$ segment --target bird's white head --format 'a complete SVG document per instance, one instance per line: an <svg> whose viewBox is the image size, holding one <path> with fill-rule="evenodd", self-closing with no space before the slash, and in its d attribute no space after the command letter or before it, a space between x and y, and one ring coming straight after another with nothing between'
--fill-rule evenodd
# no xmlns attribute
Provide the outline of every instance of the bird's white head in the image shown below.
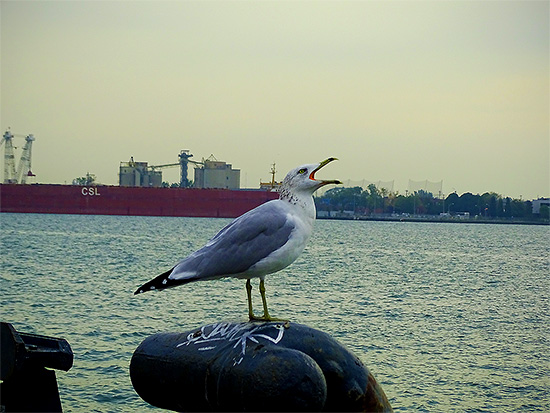
<svg viewBox="0 0 550 413"><path fill-rule="evenodd" d="M337 159L338 158L331 157L319 163L303 165L297 167L289 172L284 179L280 189L280 198L290 200L297 197L298 198L305 196L311 197L316 190L327 184L341 184L340 180L319 180L315 179L315 173L329 163Z"/></svg>

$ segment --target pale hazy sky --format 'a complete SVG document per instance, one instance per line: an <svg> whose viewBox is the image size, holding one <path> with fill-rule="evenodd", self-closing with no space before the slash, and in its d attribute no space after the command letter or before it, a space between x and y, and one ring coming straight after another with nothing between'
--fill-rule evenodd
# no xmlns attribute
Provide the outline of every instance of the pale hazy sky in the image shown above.
<svg viewBox="0 0 550 413"><path fill-rule="evenodd" d="M119 162L133 159L156 164L176 162L180 149L189 149L197 161L212 154L241 170L241 186L257 187L260 180L268 180L271 163L276 162L279 180L293 167L335 156L341 160L328 166L319 176L346 180L395 181L395 189L404 194L410 180L443 181L443 193L494 191L506 196L530 198L550 195L549 68L549 1L312 2L120 1L1 1L1 133L10 127L13 134L34 134L33 169L38 183L64 183L90 172L103 184L117 184ZM178 169L164 170L165 180L178 181Z"/></svg>

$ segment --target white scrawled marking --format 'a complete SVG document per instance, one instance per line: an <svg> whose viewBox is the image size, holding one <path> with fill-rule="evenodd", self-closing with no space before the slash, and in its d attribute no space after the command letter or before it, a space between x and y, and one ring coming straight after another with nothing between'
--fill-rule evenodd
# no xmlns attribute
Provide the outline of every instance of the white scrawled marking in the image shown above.
<svg viewBox="0 0 550 413"><path fill-rule="evenodd" d="M283 339L285 327L281 324L270 324L269 326L274 330L274 334L270 335L263 333L258 333L258 330L265 329L265 325L256 325L249 323L234 324L228 323L217 323L201 327L200 332L191 333L187 336L187 340L179 344L175 347L187 346L191 344L197 345L208 344L208 346L200 347L198 351L206 351L214 349L218 346L212 344L220 341L234 343L233 348L241 348L239 359L233 358L234 365L240 364L246 355L246 345L248 340L254 343L259 343L258 339L263 339L271 342L277 344Z"/></svg>

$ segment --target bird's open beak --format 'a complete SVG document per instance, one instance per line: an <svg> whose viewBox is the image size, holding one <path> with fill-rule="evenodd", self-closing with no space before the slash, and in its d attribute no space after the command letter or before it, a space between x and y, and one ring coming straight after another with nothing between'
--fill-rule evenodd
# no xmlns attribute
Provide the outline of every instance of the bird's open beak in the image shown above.
<svg viewBox="0 0 550 413"><path fill-rule="evenodd" d="M323 167L329 163L333 161L337 160L337 158L332 157L320 162L320 163L318 167L313 170L310 174L309 178L319 183L319 187L329 184L342 184L342 182L338 180L316 180L314 174L318 171Z"/></svg>

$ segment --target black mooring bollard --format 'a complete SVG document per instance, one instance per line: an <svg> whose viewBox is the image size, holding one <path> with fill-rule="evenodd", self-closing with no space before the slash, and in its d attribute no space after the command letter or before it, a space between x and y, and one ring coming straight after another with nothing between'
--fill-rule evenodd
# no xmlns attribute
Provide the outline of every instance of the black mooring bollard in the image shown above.
<svg viewBox="0 0 550 413"><path fill-rule="evenodd" d="M238 323L220 322L182 333L159 333L146 338L134 352L130 366L130 375L134 388L143 400L157 407L180 411L329 411L392 412L391 407L381 387L359 359L334 339L325 333L300 324L275 322L263 323Z"/></svg>
<svg viewBox="0 0 550 413"><path fill-rule="evenodd" d="M52 337L17 332L11 324L2 322L0 331L1 341L1 372L0 377L3 382L0 385L1 408L3 412L21 411L30 412L61 412L62 408L58 390L55 372L46 368L57 369L67 371L73 366L73 354L69 344L66 340Z"/></svg>

